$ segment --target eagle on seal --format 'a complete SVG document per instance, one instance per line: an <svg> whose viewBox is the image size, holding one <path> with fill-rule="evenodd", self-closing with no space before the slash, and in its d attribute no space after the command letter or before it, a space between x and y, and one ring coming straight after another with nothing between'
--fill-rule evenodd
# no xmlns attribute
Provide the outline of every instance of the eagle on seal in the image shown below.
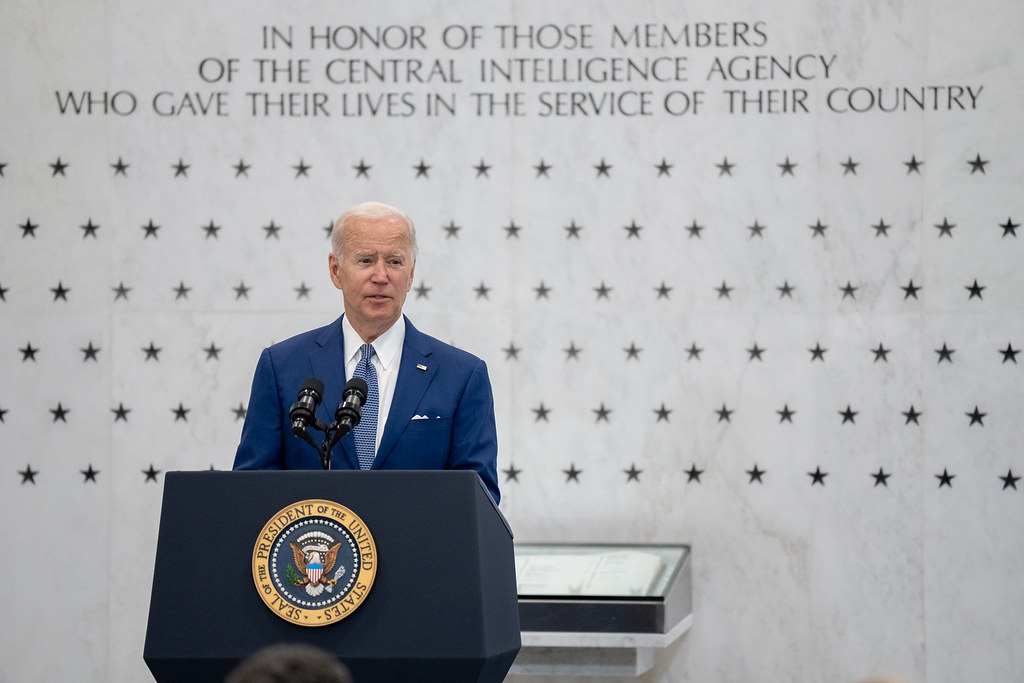
<svg viewBox="0 0 1024 683"><path fill-rule="evenodd" d="M314 597L323 592L325 586L332 585L336 582L326 577L334 568L341 543L336 543L328 549L325 544L319 545L309 545L304 549L292 541L289 545L292 549L296 566L305 578L301 579L296 585L304 585L307 593Z"/></svg>

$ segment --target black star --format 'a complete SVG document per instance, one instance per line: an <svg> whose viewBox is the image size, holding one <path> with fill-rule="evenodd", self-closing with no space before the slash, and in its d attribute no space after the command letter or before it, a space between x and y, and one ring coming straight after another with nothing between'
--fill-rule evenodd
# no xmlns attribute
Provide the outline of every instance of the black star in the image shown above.
<svg viewBox="0 0 1024 683"><path fill-rule="evenodd" d="M446 239L454 238L458 238L458 231L461 230L461 227L456 225L453 219L448 225L443 227L447 234Z"/></svg>
<svg viewBox="0 0 1024 683"><path fill-rule="evenodd" d="M145 232L144 239L151 237L158 238L157 232L160 228L160 226L154 224L153 220L151 218L148 223L141 227Z"/></svg>
<svg viewBox="0 0 1024 683"><path fill-rule="evenodd" d="M787 280L785 280L783 285L775 288L780 291L780 299L788 297L792 299L792 292L795 288L789 285Z"/></svg>
<svg viewBox="0 0 1024 683"><path fill-rule="evenodd" d="M549 298L548 295L551 290L549 287L548 288L542 280L538 287L535 287L534 290L536 293L536 299L538 300L542 298L547 299Z"/></svg>
<svg viewBox="0 0 1024 683"><path fill-rule="evenodd" d="M669 294L673 288L668 286L663 280L659 287L653 288L657 293L656 299L663 299L661 298L670 299Z"/></svg>
<svg viewBox="0 0 1024 683"><path fill-rule="evenodd" d="M849 280L844 287L840 287L840 290L843 291L843 299L848 297L856 300L855 292L859 287L852 285Z"/></svg>
<svg viewBox="0 0 1024 683"><path fill-rule="evenodd" d="M763 362L762 355L766 349L759 347L756 341L752 348L745 349L750 355L748 361L758 360Z"/></svg>
<svg viewBox="0 0 1024 683"><path fill-rule="evenodd" d="M421 158L419 164L412 166L416 171L415 177L418 178L422 176L429 178L428 170L432 167L425 164L424 160Z"/></svg>
<svg viewBox="0 0 1024 683"><path fill-rule="evenodd" d="M1008 217L1007 222L999 226L1003 228L1003 237L1010 235L1016 238L1016 230L1021 224L1014 223L1011 218Z"/></svg>
<svg viewBox="0 0 1024 683"><path fill-rule="evenodd" d="M662 162L654 167L658 169L658 177L661 177L663 175L671 177L669 172L673 165L668 163L663 156Z"/></svg>
<svg viewBox="0 0 1024 683"><path fill-rule="evenodd" d="M356 178L363 177L369 178L368 172L372 166L367 165L361 157L359 164L351 168L356 169Z"/></svg>
<svg viewBox="0 0 1024 683"><path fill-rule="evenodd" d="M703 474L704 470L697 469L694 462L689 469L684 471L687 475L687 483L694 481L700 484L700 476Z"/></svg>
<svg viewBox="0 0 1024 683"><path fill-rule="evenodd" d="M824 355L827 351L827 349L822 348L819 342L817 342L814 348L808 350L812 355L811 362L816 360L820 360L824 363Z"/></svg>
<svg viewBox="0 0 1024 683"><path fill-rule="evenodd" d="M793 422L792 417L797 412L788 408L788 404L784 404L784 408L782 410L776 411L780 416L780 424L783 422Z"/></svg>
<svg viewBox="0 0 1024 683"><path fill-rule="evenodd" d="M519 360L519 353L522 349L516 346L515 342L509 342L507 347L501 350L505 352L505 360Z"/></svg>
<svg viewBox="0 0 1024 683"><path fill-rule="evenodd" d="M723 279L721 286L715 289L717 290L719 299L724 298L722 297L731 299L730 293L734 288L728 286Z"/></svg>
<svg viewBox="0 0 1024 683"><path fill-rule="evenodd" d="M187 415L190 411L190 409L185 408L181 402L179 402L179 407L171 409L175 416L175 422L180 420L187 422Z"/></svg>
<svg viewBox="0 0 1024 683"><path fill-rule="evenodd" d="M246 407L240 402L239 407L231 409L235 414L236 421L245 419L247 411Z"/></svg>
<svg viewBox="0 0 1024 683"><path fill-rule="evenodd" d="M216 347L214 342L211 341L209 347L204 348L206 355L206 360L219 360L219 354L223 347Z"/></svg>
<svg viewBox="0 0 1024 683"><path fill-rule="evenodd" d="M605 283L602 281L599 287L593 288L596 293L597 291L597 299L609 299L609 294L613 288L607 287Z"/></svg>
<svg viewBox="0 0 1024 683"><path fill-rule="evenodd" d="M171 165L171 168L175 169L175 173L174 177L178 177L180 175L187 177L187 169L191 166L184 163L180 156L177 164Z"/></svg>
<svg viewBox="0 0 1024 683"><path fill-rule="evenodd" d="M83 239L91 236L95 239L98 238L96 234L100 226L93 223L90 216L85 225L78 226L83 230Z"/></svg>
<svg viewBox="0 0 1024 683"><path fill-rule="evenodd" d="M486 164L482 158L480 162L477 166L472 167L477 171L476 177L489 177L489 171L492 166Z"/></svg>
<svg viewBox="0 0 1024 683"><path fill-rule="evenodd" d="M539 164L534 166L537 172L536 177L538 178L542 176L549 177L548 171L553 167L544 162L543 157Z"/></svg>
<svg viewBox="0 0 1024 683"><path fill-rule="evenodd" d="M690 233L688 237L690 238L697 237L698 239L702 239L700 233L704 228L704 226L699 226L695 219L691 225L686 227L687 231Z"/></svg>
<svg viewBox="0 0 1024 683"><path fill-rule="evenodd" d="M609 171L612 166L607 164L603 157L599 164L593 166L597 171L596 177L604 176L610 178Z"/></svg>
<svg viewBox="0 0 1024 683"><path fill-rule="evenodd" d="M145 476L145 482L157 482L157 476L160 472L160 470L155 469L151 463L147 470L142 470L142 472Z"/></svg>
<svg viewBox="0 0 1024 683"><path fill-rule="evenodd" d="M490 290L482 281L479 286L475 288L476 296L478 300L481 298L490 299L488 294Z"/></svg>
<svg viewBox="0 0 1024 683"><path fill-rule="evenodd" d="M824 238L825 234L825 230L829 227L827 225L823 225L819 218L814 225L807 226L813 231L812 238L819 236Z"/></svg>
<svg viewBox="0 0 1024 683"><path fill-rule="evenodd" d="M1014 349L1009 342L1005 350L998 350L998 352L1003 354L1003 359L1002 363L1006 363L1007 361L1011 361L1015 364L1017 363L1016 356L1020 351L1020 349Z"/></svg>
<svg viewBox="0 0 1024 683"><path fill-rule="evenodd" d="M266 233L265 239L270 239L272 236L276 239L280 240L279 233L282 227L275 224L276 223L272 220L267 226L263 226L263 228Z"/></svg>
<svg viewBox="0 0 1024 683"><path fill-rule="evenodd" d="M695 358L700 362L700 355L704 349L696 346L695 342L692 342L690 347L686 349L688 355L687 359L688 361Z"/></svg>
<svg viewBox="0 0 1024 683"><path fill-rule="evenodd" d="M904 299L911 297L918 299L917 292L922 288L918 286L915 286L912 279L908 283L908 285L902 287L905 293Z"/></svg>
<svg viewBox="0 0 1024 683"><path fill-rule="evenodd" d="M421 282L415 289L416 295L417 300L423 298L429 299L429 292L432 288L428 287L425 283Z"/></svg>
<svg viewBox="0 0 1024 683"><path fill-rule="evenodd" d="M59 173L62 177L66 177L65 170L69 165L63 162L59 156L56 162L49 164L52 169L52 173L51 177L56 177Z"/></svg>
<svg viewBox="0 0 1024 683"><path fill-rule="evenodd" d="M218 232L221 230L221 226L216 225L212 219L211 220L208 225L200 227L206 232L205 238L208 239L212 237L215 238L219 238Z"/></svg>
<svg viewBox="0 0 1024 683"><path fill-rule="evenodd" d="M857 411L853 411L849 404L844 411L839 411L839 414L843 416L842 424L849 422L855 424L855 417L858 413Z"/></svg>
<svg viewBox="0 0 1024 683"><path fill-rule="evenodd" d="M570 341L570 347L562 350L566 352L566 361L573 360L578 360L579 354L583 349L575 346L574 341Z"/></svg>
<svg viewBox="0 0 1024 683"><path fill-rule="evenodd" d="M182 280L177 287L173 290L176 294L175 300L183 298L188 299L188 293L191 289L190 287L186 287Z"/></svg>
<svg viewBox="0 0 1024 683"><path fill-rule="evenodd" d="M514 481L518 482L518 475L523 471L515 468L514 464L510 464L508 468L502 471L506 476L505 482Z"/></svg>
<svg viewBox="0 0 1024 683"><path fill-rule="evenodd" d="M643 228L637 225L634 219L629 226L623 226L623 229L627 231L627 239L632 238L640 239L640 232Z"/></svg>
<svg viewBox="0 0 1024 683"><path fill-rule="evenodd" d="M539 407L532 409L535 414L535 422L538 422L542 420L549 423L548 415L552 411L544 406L542 401Z"/></svg>
<svg viewBox="0 0 1024 683"><path fill-rule="evenodd" d="M298 287L292 289L297 292L297 299L309 299L309 292L312 290L302 281Z"/></svg>
<svg viewBox="0 0 1024 683"><path fill-rule="evenodd" d="M891 473L885 473L881 466L877 473L870 474L875 480L874 486L882 485L887 487L887 479L892 476Z"/></svg>
<svg viewBox="0 0 1024 683"><path fill-rule="evenodd" d="M877 225L870 226L875 229L876 233L875 237L884 236L888 237L888 231L891 226L885 223L884 219L880 219Z"/></svg>
<svg viewBox="0 0 1024 683"><path fill-rule="evenodd" d="M595 422L605 421L610 423L609 416L612 410L604 406L602 401L598 409L592 409L596 416Z"/></svg>
<svg viewBox="0 0 1024 683"><path fill-rule="evenodd" d="M50 290L54 295L53 301L55 302L59 299L67 302L67 294L70 290L70 288L65 288L60 280L56 288L50 288Z"/></svg>
<svg viewBox="0 0 1024 683"><path fill-rule="evenodd" d="M35 477L39 472L32 469L30 464L27 464L25 470L18 471L22 478L21 484L29 483L36 484Z"/></svg>
<svg viewBox="0 0 1024 683"><path fill-rule="evenodd" d="M566 482L567 483L571 481L579 482L579 476L583 471L576 469L573 462L568 470L563 470L567 477Z"/></svg>
<svg viewBox="0 0 1024 683"><path fill-rule="evenodd" d="M756 218L753 225L747 227L751 232L750 238L753 239L754 236L763 238L763 232L767 226L760 225L758 220Z"/></svg>
<svg viewBox="0 0 1024 683"><path fill-rule="evenodd" d="M780 164L776 164L782 169L780 176L789 175L794 176L793 169L798 165L791 162L787 156L784 162Z"/></svg>
<svg viewBox="0 0 1024 683"><path fill-rule="evenodd" d="M2 284L0 284L0 301L6 301L6 292L9 291L7 288L2 287Z"/></svg>
<svg viewBox="0 0 1024 683"><path fill-rule="evenodd" d="M126 177L126 173L127 169L130 165L123 162L122 158L119 156L117 162L109 165L114 169L114 176L121 175Z"/></svg>
<svg viewBox="0 0 1024 683"><path fill-rule="evenodd" d="M53 418L52 422L56 423L59 419L62 422L67 423L66 416L71 410L63 408L62 403L59 402L56 409L50 409L49 412L53 413Z"/></svg>
<svg viewBox="0 0 1024 683"><path fill-rule="evenodd" d="M35 354L39 351L39 347L33 347L29 341L25 348L20 348L19 350L23 355L22 363L28 360L36 361Z"/></svg>
<svg viewBox="0 0 1024 683"><path fill-rule="evenodd" d="M872 351L875 355L874 362L881 360L885 362L888 362L887 356L891 349L886 349L880 341L879 347L876 349L872 349Z"/></svg>
<svg viewBox="0 0 1024 683"><path fill-rule="evenodd" d="M918 418L924 413L915 410L914 406L912 404L908 411L901 413L906 417L905 425L912 423L920 425Z"/></svg>
<svg viewBox="0 0 1024 683"><path fill-rule="evenodd" d="M150 346L140 349L146 353L145 360L148 362L151 358L159 362L159 354L162 350L161 348L155 347L154 343L151 340Z"/></svg>
<svg viewBox="0 0 1024 683"><path fill-rule="evenodd" d="M23 232L22 237L23 239L28 236L35 238L36 237L35 232L39 225L37 224L33 224L30 219L26 219L26 222L23 224L18 226Z"/></svg>
<svg viewBox="0 0 1024 683"><path fill-rule="evenodd" d="M957 225L949 223L948 218L944 217L942 224L935 224L934 227L939 230L939 239L944 235L946 235L952 238L952 231Z"/></svg>
<svg viewBox="0 0 1024 683"><path fill-rule="evenodd" d="M123 406L123 402L119 402L119 404L117 408L111 410L115 415L114 422L121 421L128 422L128 413L132 410Z"/></svg>
<svg viewBox="0 0 1024 683"><path fill-rule="evenodd" d="M975 279L972 285L964 287L970 291L969 300L975 298L983 299L982 292L986 287L979 285L977 279Z"/></svg>
<svg viewBox="0 0 1024 683"><path fill-rule="evenodd" d="M635 463L632 463L630 469L622 471L627 474L627 483L630 481L635 481L639 484L639 476L642 472L642 470L637 469Z"/></svg>
<svg viewBox="0 0 1024 683"><path fill-rule="evenodd" d="M235 165L233 167L236 173L235 177L244 176L248 177L248 171L251 166L245 163L244 159L240 158L239 162Z"/></svg>
<svg viewBox="0 0 1024 683"><path fill-rule="evenodd" d="M824 485L824 478L829 474L821 471L820 467L816 467L816 470L813 472L807 472L808 476L812 477L812 486L816 484Z"/></svg>
<svg viewBox="0 0 1024 683"><path fill-rule="evenodd" d="M9 164L5 163L0 163L0 177L4 177L4 168Z"/></svg>
<svg viewBox="0 0 1024 683"><path fill-rule="evenodd" d="M522 226L517 226L513 220L509 225L503 228L506 232L506 239L513 238L519 239L519 235L518 233L522 230Z"/></svg>
<svg viewBox="0 0 1024 683"><path fill-rule="evenodd" d="M983 418L988 414L980 412L980 410L976 404L972 412L964 413L971 418L969 426L973 426L976 422L977 423L984 427Z"/></svg>
<svg viewBox="0 0 1024 683"><path fill-rule="evenodd" d="M656 418L656 422L664 421L669 422L669 416L672 410L667 408L663 402L659 408L654 410L657 416Z"/></svg>
<svg viewBox="0 0 1024 683"><path fill-rule="evenodd" d="M99 348L94 347L92 342L90 341L87 347L79 350L84 353L83 363L89 360L98 361L97 355L100 350Z"/></svg>
<svg viewBox="0 0 1024 683"><path fill-rule="evenodd" d="M908 176L911 172L917 172L920 176L920 166L922 166L925 161L918 161L915 155L912 155L911 161L907 162L903 162L907 167L907 172Z"/></svg>
<svg viewBox="0 0 1024 683"><path fill-rule="evenodd" d="M309 177L308 173L312 166L304 164L304 159L300 158L300 162L296 165L291 167L296 170L295 178L304 177Z"/></svg>
<svg viewBox="0 0 1024 683"><path fill-rule="evenodd" d="M752 484L756 481L760 483L764 483L762 477L766 472L766 470L760 470L755 462L753 469L745 471L749 475L749 479L748 483Z"/></svg>
<svg viewBox="0 0 1024 683"><path fill-rule="evenodd" d="M975 160L970 160L967 162L971 167L971 173L972 175L976 172L980 171L983 174L985 174L985 166L989 161L981 159L980 154L977 154Z"/></svg>
<svg viewBox="0 0 1024 683"><path fill-rule="evenodd" d="M84 479L83 483L91 482L96 483L96 477L99 473L99 471L94 469L90 462L88 466L87 470L82 470L79 472L83 475Z"/></svg>
<svg viewBox="0 0 1024 683"><path fill-rule="evenodd" d="M0 408L0 423L4 423L5 421L4 417L8 411L7 409Z"/></svg>
<svg viewBox="0 0 1024 683"><path fill-rule="evenodd" d="M718 422L731 422L731 414L736 411L727 409L727 405L723 403L722 408L714 412L718 413Z"/></svg>
<svg viewBox="0 0 1024 683"><path fill-rule="evenodd" d="M934 475L939 481L939 488L946 486L952 488L951 484L952 480L957 475L952 475L948 473L948 469L944 468L943 473L939 475Z"/></svg>
<svg viewBox="0 0 1024 683"><path fill-rule="evenodd" d="M724 157L722 163L716 165L719 170L719 177L726 175L732 176L732 169L735 165L728 161L727 157Z"/></svg>
<svg viewBox="0 0 1024 683"><path fill-rule="evenodd" d="M856 175L856 168L859 164L858 162L854 162L851 157L848 156L847 162L841 162L840 164L844 169L843 175L852 174Z"/></svg>
<svg viewBox="0 0 1024 683"><path fill-rule="evenodd" d="M575 221L571 220L570 225L564 228L567 232L566 240L572 238L581 239L579 234L583 227L576 225Z"/></svg>
<svg viewBox="0 0 1024 683"><path fill-rule="evenodd" d="M1017 489L1016 482L1020 480L1022 477L1013 475L1012 470L1013 469L1009 469L1007 475L998 477L1004 481L1003 489L1012 488L1015 490Z"/></svg>
<svg viewBox="0 0 1024 683"><path fill-rule="evenodd" d="M128 300L128 292L132 289L124 285L123 281L119 281L119 285L115 288L111 288L115 295L115 301L121 299Z"/></svg>
<svg viewBox="0 0 1024 683"><path fill-rule="evenodd" d="M937 353L939 357L937 362L940 363L946 360L947 362L952 363L952 354L955 353L955 349L949 349L946 343L944 341L943 348L933 350Z"/></svg>
<svg viewBox="0 0 1024 683"><path fill-rule="evenodd" d="M248 293L251 288L246 286L242 280L238 286L233 288L236 294L236 300L244 297L244 298L248 300Z"/></svg>

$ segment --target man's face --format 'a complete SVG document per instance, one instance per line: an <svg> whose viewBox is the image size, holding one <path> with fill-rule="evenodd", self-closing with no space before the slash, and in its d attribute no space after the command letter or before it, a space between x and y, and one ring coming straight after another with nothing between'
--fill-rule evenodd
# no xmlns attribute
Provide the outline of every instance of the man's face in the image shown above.
<svg viewBox="0 0 1024 683"><path fill-rule="evenodd" d="M332 281L343 293L345 313L350 323L366 342L370 342L389 328L401 315L405 299L412 286L415 262L410 243L407 225L398 216L379 219L358 219L345 228L341 257L331 253L329 257L329 267Z"/></svg>

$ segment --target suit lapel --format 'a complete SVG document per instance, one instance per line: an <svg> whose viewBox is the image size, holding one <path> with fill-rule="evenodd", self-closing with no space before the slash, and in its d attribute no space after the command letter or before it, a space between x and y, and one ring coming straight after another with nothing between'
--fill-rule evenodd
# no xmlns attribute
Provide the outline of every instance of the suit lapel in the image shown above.
<svg viewBox="0 0 1024 683"><path fill-rule="evenodd" d="M325 424L331 424L334 420L334 411L340 403L345 385L345 358L341 319L340 317L335 323L326 327L316 339L317 347L309 357L311 375L319 378L324 382L325 388L324 398L317 412L318 419ZM343 438L334 448L335 458L339 448L350 468L359 469L353 442L350 448L351 438Z"/></svg>
<svg viewBox="0 0 1024 683"><path fill-rule="evenodd" d="M430 359L432 351L428 337L416 330L406 317L406 331L395 391L390 409L389 415L373 467L377 470L383 461L390 455L402 434L411 422L415 411L433 378L437 369Z"/></svg>

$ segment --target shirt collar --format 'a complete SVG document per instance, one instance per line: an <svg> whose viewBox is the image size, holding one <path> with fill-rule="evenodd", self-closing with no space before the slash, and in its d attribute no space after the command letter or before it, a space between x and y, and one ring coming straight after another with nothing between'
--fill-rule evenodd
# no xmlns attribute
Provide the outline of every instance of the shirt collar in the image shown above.
<svg viewBox="0 0 1024 683"><path fill-rule="evenodd" d="M391 365L395 361L404 341L406 324L404 316L400 316L396 322L386 331L375 339L372 343L374 350L383 370L387 371ZM342 321L344 346L347 351L345 360L346 364L358 359L361 347L364 343L361 338L348 321L347 316L343 316Z"/></svg>

